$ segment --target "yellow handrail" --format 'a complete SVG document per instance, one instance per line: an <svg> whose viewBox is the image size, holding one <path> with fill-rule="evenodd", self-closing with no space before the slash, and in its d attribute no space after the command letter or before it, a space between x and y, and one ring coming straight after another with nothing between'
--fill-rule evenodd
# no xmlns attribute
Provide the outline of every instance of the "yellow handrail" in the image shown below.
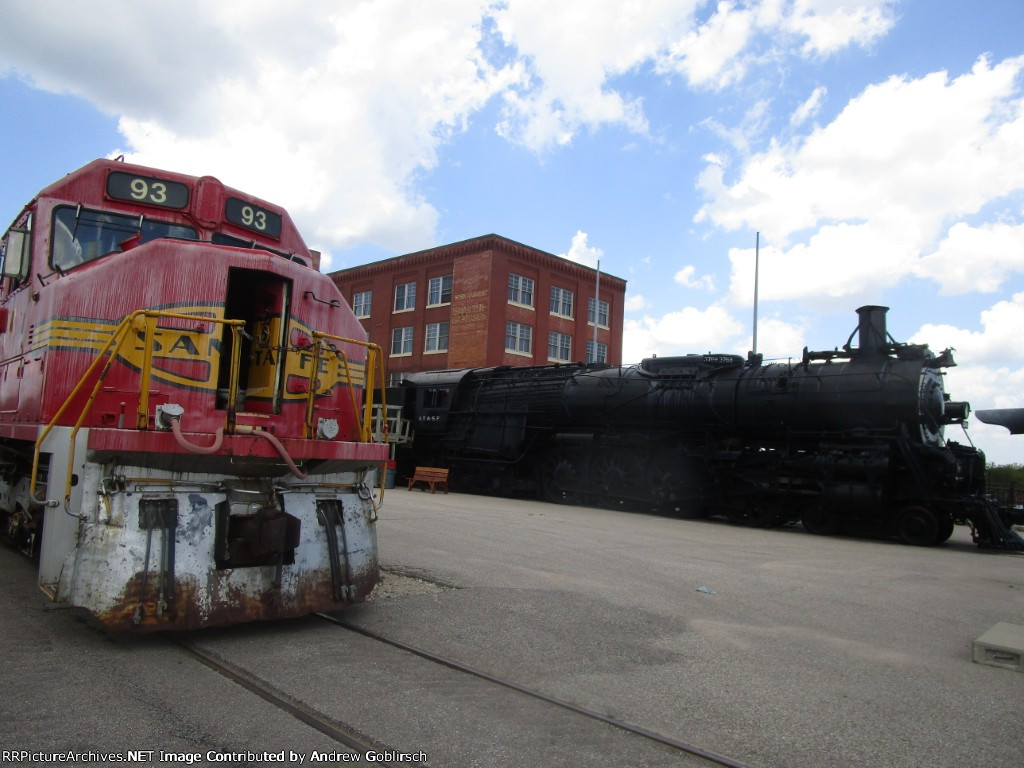
<svg viewBox="0 0 1024 768"><path fill-rule="evenodd" d="M143 332L147 340L140 374L140 394L136 417L136 428L147 429L149 425L149 402L156 323L160 318L207 322L228 326L232 333L231 357L229 373L226 432L234 432L241 350L240 335L246 321L214 318L207 315L194 315L158 310L137 310L124 317L35 442L29 492L31 498L35 498L42 445L54 427L103 364L95 383L70 435L70 453L65 490L65 502L69 501L72 486L76 437L90 412L100 388L132 331ZM315 347L304 429L306 439L311 437L315 398L318 388L317 374L322 340L327 339L364 347L368 351L364 372L364 413L360 418L348 356L333 345L329 347L342 361L362 442L372 442L372 394L374 387L374 376L379 366L380 380L384 382L384 361L380 347L375 344L314 331ZM381 395L383 404L384 392L382 386Z"/></svg>
<svg viewBox="0 0 1024 768"><path fill-rule="evenodd" d="M379 345L316 331L312 333L315 342L313 355L310 385L307 395L306 419L304 436L309 437L313 436L313 417L315 400L319 386L316 376L319 370L319 361L322 348L321 341L328 340L361 346L367 350L367 360L364 367L364 398L362 419L360 415L347 354L331 345L326 348L338 356L343 365L354 412L356 416L361 442L373 442L372 417L374 382L374 375L379 367L381 386L381 403L385 405L385 391L383 385L385 378L383 353Z"/></svg>
<svg viewBox="0 0 1024 768"><path fill-rule="evenodd" d="M151 373L153 332L156 318L198 320L230 326L233 335L230 390L230 406L234 404L235 398L234 391L237 387L237 366L240 353L239 332L244 325L243 320L228 320L156 310L137 310L126 316L119 324L107 342L80 378L78 382L35 442L29 492L31 498L35 498L40 457L42 444L106 357L106 362L72 430L70 438L70 450L65 490L65 501L69 501L73 478L75 444L78 432L90 412L98 392L132 329L146 330L147 341L140 384L140 396L136 422L139 429L145 429L148 425L148 403ZM143 318L147 319L140 329L139 321Z"/></svg>

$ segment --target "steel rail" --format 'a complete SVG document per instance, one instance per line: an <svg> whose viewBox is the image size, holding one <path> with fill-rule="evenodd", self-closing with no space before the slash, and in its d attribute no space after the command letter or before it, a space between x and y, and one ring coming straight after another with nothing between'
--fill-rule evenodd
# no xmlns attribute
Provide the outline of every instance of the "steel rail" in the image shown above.
<svg viewBox="0 0 1024 768"><path fill-rule="evenodd" d="M317 613L315 616L343 628L448 668L473 676L614 727L629 733L658 743L727 768L752 768L747 765L688 743L627 722L498 677L453 660L397 640L392 639L329 614Z"/></svg>
<svg viewBox="0 0 1024 768"><path fill-rule="evenodd" d="M279 693L266 682L220 659L178 635L168 635L169 639L210 669L259 697L276 708L363 756L368 752L386 753L391 752L399 753L405 751L382 745L354 734L355 729L339 724L316 710ZM404 762L400 764L384 760L375 760L373 764L394 768L408 768L412 766L430 767L423 763Z"/></svg>

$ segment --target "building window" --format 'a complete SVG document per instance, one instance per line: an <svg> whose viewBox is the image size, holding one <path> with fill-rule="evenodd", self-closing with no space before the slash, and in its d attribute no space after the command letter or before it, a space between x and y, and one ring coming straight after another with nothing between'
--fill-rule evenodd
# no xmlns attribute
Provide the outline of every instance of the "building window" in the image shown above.
<svg viewBox="0 0 1024 768"><path fill-rule="evenodd" d="M387 387L395 387L400 386L406 375L406 372L392 372L388 374L388 378Z"/></svg>
<svg viewBox="0 0 1024 768"><path fill-rule="evenodd" d="M391 356L402 356L411 355L413 350L413 327L396 328L392 330L392 335Z"/></svg>
<svg viewBox="0 0 1024 768"><path fill-rule="evenodd" d="M530 278L524 277L514 274L509 274L508 301L512 303L530 307L534 307L534 280Z"/></svg>
<svg viewBox="0 0 1024 768"><path fill-rule="evenodd" d="M608 348L607 344L601 343L597 343L597 358L595 361L594 352L594 344L593 340L588 340L586 343L586 361L589 363L597 362L604 363L608 363Z"/></svg>
<svg viewBox="0 0 1024 768"><path fill-rule="evenodd" d="M354 293L352 306L354 314L359 318L365 318L370 317L372 304L372 291Z"/></svg>
<svg viewBox="0 0 1024 768"><path fill-rule="evenodd" d="M554 332L549 332L549 343L548 356L549 360L567 362L571 359L571 335Z"/></svg>
<svg viewBox="0 0 1024 768"><path fill-rule="evenodd" d="M550 313L571 319L573 316L573 292L557 287L552 285L550 293Z"/></svg>
<svg viewBox="0 0 1024 768"><path fill-rule="evenodd" d="M431 278L428 285L428 306L433 306L447 304L451 304L452 286L452 275L446 275L446 276Z"/></svg>
<svg viewBox="0 0 1024 768"><path fill-rule="evenodd" d="M394 312L408 311L414 309L416 296L416 286L415 282L408 283L397 285L395 290Z"/></svg>
<svg viewBox="0 0 1024 768"><path fill-rule="evenodd" d="M609 306L608 302L602 301L597 301L598 309L598 327L608 328ZM588 323L593 325L595 312L595 299L591 298L588 301Z"/></svg>
<svg viewBox="0 0 1024 768"><path fill-rule="evenodd" d="M530 355L532 354L532 327L528 325L509 321L506 324L506 352Z"/></svg>
<svg viewBox="0 0 1024 768"><path fill-rule="evenodd" d="M449 329L450 325L448 321L427 324L426 333L425 352L444 352L448 350L449 346Z"/></svg>

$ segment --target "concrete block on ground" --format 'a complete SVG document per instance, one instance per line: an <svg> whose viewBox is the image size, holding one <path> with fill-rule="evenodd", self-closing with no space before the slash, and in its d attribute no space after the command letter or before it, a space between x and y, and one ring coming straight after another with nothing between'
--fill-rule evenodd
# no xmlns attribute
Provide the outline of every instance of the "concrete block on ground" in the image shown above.
<svg viewBox="0 0 1024 768"><path fill-rule="evenodd" d="M1024 626L1016 625L1004 622L999 622L976 639L973 644L973 658L975 662L1017 671L1024 672Z"/></svg>

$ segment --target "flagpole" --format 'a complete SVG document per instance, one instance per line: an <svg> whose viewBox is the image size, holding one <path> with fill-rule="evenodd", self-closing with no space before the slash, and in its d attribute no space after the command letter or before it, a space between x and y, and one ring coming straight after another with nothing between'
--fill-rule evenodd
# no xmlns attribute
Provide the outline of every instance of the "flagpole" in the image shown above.
<svg viewBox="0 0 1024 768"><path fill-rule="evenodd" d="M753 307L753 354L757 355L757 336L758 314L758 294L759 272L759 231L756 235L755 254L754 296Z"/></svg>
<svg viewBox="0 0 1024 768"><path fill-rule="evenodd" d="M598 350L598 331L599 309L600 272L600 259L598 259L596 269L595 295L594 312L594 330L592 362L597 362Z"/></svg>

